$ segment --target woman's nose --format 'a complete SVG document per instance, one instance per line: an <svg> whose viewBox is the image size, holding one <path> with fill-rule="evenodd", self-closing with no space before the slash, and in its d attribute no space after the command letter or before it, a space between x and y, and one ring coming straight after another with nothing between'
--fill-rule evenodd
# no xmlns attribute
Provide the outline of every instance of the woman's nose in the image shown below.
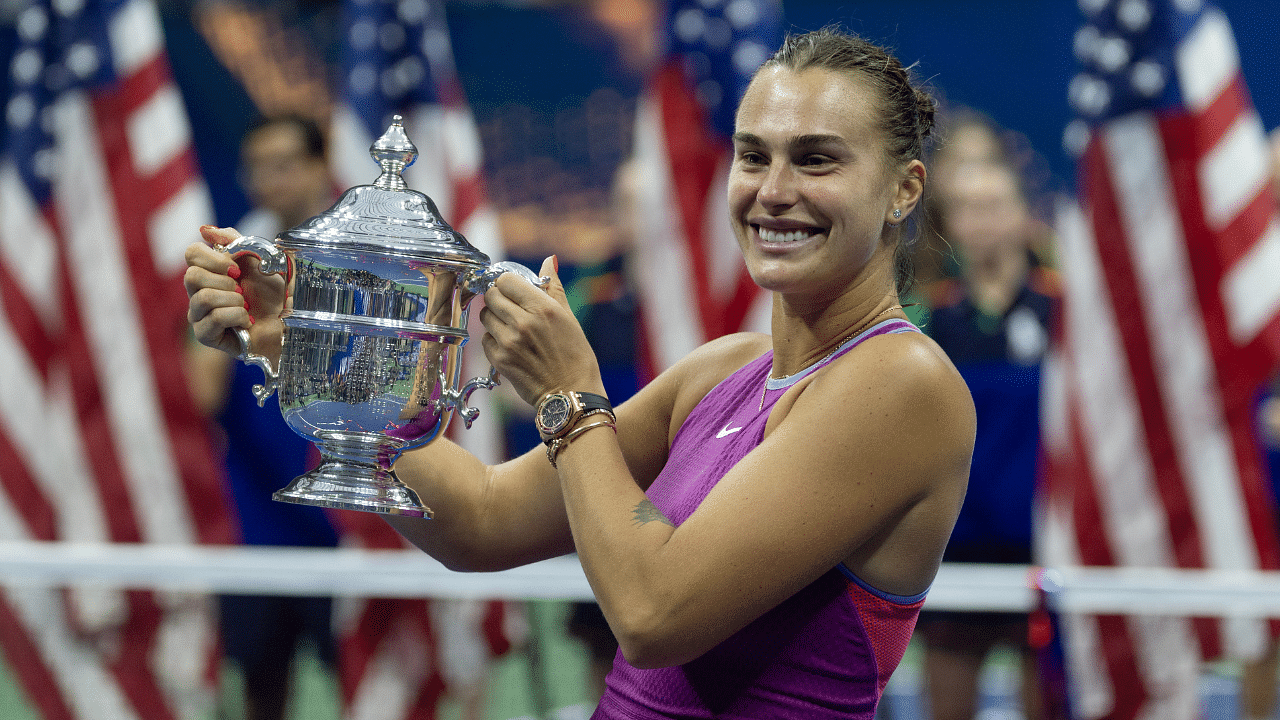
<svg viewBox="0 0 1280 720"><path fill-rule="evenodd" d="M787 206L795 203L797 198L795 178L791 168L782 163L775 163L767 170L757 193L757 197L762 206Z"/></svg>

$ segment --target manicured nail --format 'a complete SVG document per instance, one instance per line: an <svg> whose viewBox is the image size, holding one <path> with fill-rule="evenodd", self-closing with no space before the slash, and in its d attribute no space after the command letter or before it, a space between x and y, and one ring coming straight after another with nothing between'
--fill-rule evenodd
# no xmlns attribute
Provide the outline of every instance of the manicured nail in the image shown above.
<svg viewBox="0 0 1280 720"><path fill-rule="evenodd" d="M247 300L247 298L244 302L244 307L247 311L249 308L249 304Z"/></svg>
<svg viewBox="0 0 1280 720"><path fill-rule="evenodd" d="M237 284L235 288L235 292L243 295L244 292L242 287L241 286Z"/></svg>
<svg viewBox="0 0 1280 720"><path fill-rule="evenodd" d="M250 314L249 319L251 325L255 324L255 318L251 315Z"/></svg>
<svg viewBox="0 0 1280 720"><path fill-rule="evenodd" d="M239 279L241 275L241 271L238 265L232 265L229 269L227 273L230 278L234 279Z"/></svg>
<svg viewBox="0 0 1280 720"><path fill-rule="evenodd" d="M553 263L553 267L558 274L559 268L558 256L553 254L552 259Z"/></svg>

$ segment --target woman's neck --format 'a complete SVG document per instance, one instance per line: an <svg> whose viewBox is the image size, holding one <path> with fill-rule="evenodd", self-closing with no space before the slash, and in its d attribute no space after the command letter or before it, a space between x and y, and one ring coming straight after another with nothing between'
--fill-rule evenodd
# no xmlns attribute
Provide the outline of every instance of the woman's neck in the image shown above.
<svg viewBox="0 0 1280 720"><path fill-rule="evenodd" d="M859 293L849 292L832 302L822 303L820 307L799 305L793 300L779 294L774 297L772 328L773 359L771 376L776 378L788 376L800 371L825 357L847 340L884 320L903 315L893 284L872 291Z"/></svg>

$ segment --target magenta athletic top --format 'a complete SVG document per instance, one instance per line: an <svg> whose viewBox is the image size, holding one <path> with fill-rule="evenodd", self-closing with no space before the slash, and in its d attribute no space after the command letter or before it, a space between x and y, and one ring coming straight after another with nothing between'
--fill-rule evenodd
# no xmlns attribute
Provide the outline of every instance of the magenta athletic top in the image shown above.
<svg viewBox="0 0 1280 720"><path fill-rule="evenodd" d="M872 719L886 683L904 654L925 594L903 597L873 589L840 564L697 659L682 665L656 669L636 669L619 652L593 719L636 720L675 718L792 718L798 719L845 718ZM772 350L721 381L697 405L675 435L667 464L646 493L655 506L677 526L690 516L725 473L762 441L768 414L785 389L872 336L920 331L905 320L891 319L879 323L842 344L833 354L789 378L770 379ZM765 394L764 409L760 409L761 393Z"/></svg>

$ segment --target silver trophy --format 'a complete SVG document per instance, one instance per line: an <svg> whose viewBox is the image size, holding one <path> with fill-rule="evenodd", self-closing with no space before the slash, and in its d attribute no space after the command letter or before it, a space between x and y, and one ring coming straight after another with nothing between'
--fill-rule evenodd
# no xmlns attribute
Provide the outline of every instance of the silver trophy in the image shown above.
<svg viewBox="0 0 1280 720"><path fill-rule="evenodd" d="M445 431L456 410L469 428L479 411L466 405L473 391L497 385L496 371L460 384L470 300L486 291L502 273L515 272L543 289L549 283L521 264L491 261L444 221L430 197L408 188L401 174L417 157L398 116L370 149L382 172L373 184L349 188L328 211L278 235L274 242L258 237L242 237L224 247L234 258L248 253L260 258L262 272L284 274L291 286L292 302L282 315L284 328L279 366L250 348L248 332L238 328L242 361L262 367L266 381L253 389L260 406L276 390L286 424L319 447L321 464L272 495L276 501L430 518L433 512L391 470L401 453L428 443Z"/></svg>

